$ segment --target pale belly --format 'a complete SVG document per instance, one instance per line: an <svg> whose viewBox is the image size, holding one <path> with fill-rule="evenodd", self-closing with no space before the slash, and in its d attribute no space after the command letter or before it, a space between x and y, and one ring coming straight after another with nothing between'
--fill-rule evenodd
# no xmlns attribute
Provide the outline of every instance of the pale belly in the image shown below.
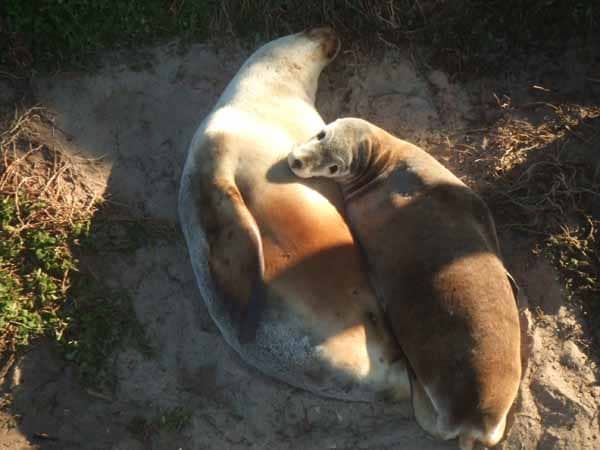
<svg viewBox="0 0 600 450"><path fill-rule="evenodd" d="M306 182L293 176L286 165L275 159L266 170L264 178L240 179L242 194L260 229L265 261L265 278L271 294L269 307L286 313L276 319L298 327L310 343L318 367L319 379L332 379L335 388L354 393L360 400L392 387L401 396L407 392L404 367L398 360L398 349L383 319L379 305L369 285L366 270L349 228L341 214L341 194L333 183Z"/></svg>
<svg viewBox="0 0 600 450"><path fill-rule="evenodd" d="M291 134L275 127L256 122L247 122L248 115L226 110L208 119L194 140L200 140L209 133L218 133L233 129L243 133L230 136L236 147L227 149L226 171L232 170L235 174L234 180L259 229L264 253L267 302L254 342L242 346L237 340L235 329L219 311L222 307L216 294L211 293L211 314L229 343L250 364L268 374L294 385L322 395L350 400L369 401L385 391L394 390L397 398L407 397L409 388L404 365L398 358L399 351L383 318L381 310L369 285L365 268L349 229L340 213L342 197L334 183L301 182L289 171L285 158L295 140L305 139L318 130L320 119L303 129L298 128ZM202 231L189 218L188 245L192 245L192 256L200 286L208 289L205 255L196 241L201 242ZM202 164L202 154L197 154L188 159L190 166ZM238 128L230 126L234 118L237 122Z"/></svg>

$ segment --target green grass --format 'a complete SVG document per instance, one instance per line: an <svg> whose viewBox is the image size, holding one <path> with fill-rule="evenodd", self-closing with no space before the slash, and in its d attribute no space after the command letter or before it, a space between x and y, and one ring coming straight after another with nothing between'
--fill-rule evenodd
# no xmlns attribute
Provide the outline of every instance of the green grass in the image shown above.
<svg viewBox="0 0 600 450"><path fill-rule="evenodd" d="M94 250L82 243L94 241L95 231L91 228L89 220L58 228L53 223L46 227L38 222L32 228L23 228L22 223L29 223L36 211L48 207L42 202L34 202L21 199L18 206L19 215L14 197L6 196L0 199L0 316L0 343L3 353L25 349L40 337L46 337L57 343L65 358L78 366L83 380L91 384L110 383L111 375L104 365L108 358L123 342L130 342L146 354L152 353L141 326L135 317L132 301L127 292L110 289L86 273L79 272L79 263L73 254L80 253L90 254Z"/></svg>
<svg viewBox="0 0 600 450"><path fill-rule="evenodd" d="M600 255L598 251L600 245L598 232L595 227L598 221L594 224L591 222L585 225L566 227L548 238L546 242L546 248L551 258L558 267L560 267L569 293L579 299L589 299L594 321L600 326Z"/></svg>
<svg viewBox="0 0 600 450"><path fill-rule="evenodd" d="M21 226L35 213L47 206L42 202L21 199L18 205L14 197L6 196L0 199L0 299L0 328L2 335L1 350L14 350L20 346L26 346L35 338L44 334L52 335L55 339L60 340L67 326L64 318L57 312L65 301L69 287L70 273L76 269L77 263L70 251L70 246L78 237L84 228L83 224L75 224L72 229L57 232L41 226L30 228Z"/></svg>
<svg viewBox="0 0 600 450"><path fill-rule="evenodd" d="M514 58L521 53L559 48L573 38L583 44L597 40L600 20L600 5L597 0L534 0L530 1L472 0L397 0L382 2L367 0L213 0L5 0L0 3L0 63L14 69L61 68L83 64L99 50L123 47L134 47L176 36L191 39L237 35L250 42L321 24L332 24L340 33L346 45L370 45L372 49L415 41L428 46L442 65L459 70L481 71L484 65L499 67L508 57ZM43 221L43 211L54 206L38 197L39 192L29 190L23 197L11 195L0 196L0 346L3 351L17 351L44 335L57 342L67 358L78 364L86 379L103 373L102 366L113 349L122 341L131 339L144 348L143 330L137 324L128 293L108 289L85 273L80 273L76 254L111 248L115 251L132 252L151 239L171 239L176 233L135 220L115 221L96 217L92 227L91 216L80 216L68 221ZM539 180L528 179L526 184L511 192L512 198L532 209L526 216L533 221L541 204L554 219L536 224L544 227L533 231L544 235L543 245L563 274L571 292L598 305L600 266L598 259L598 223L587 202L589 196L571 193L558 199L547 196L564 172L561 168L557 173L545 171ZM566 211L574 203L575 224L566 230L552 220L564 216L551 208L556 204ZM593 173L588 180L573 185L575 189L586 189L598 180ZM591 172L585 164L578 164L578 174ZM520 181L524 172L516 170L513 178ZM600 318L600 307L595 305L593 314ZM588 217L594 220L591 232Z"/></svg>
<svg viewBox="0 0 600 450"><path fill-rule="evenodd" d="M480 145L471 158L481 161L485 158L489 166L478 163L479 176L486 178L488 187L483 193L495 214L499 225L535 240L535 253L546 257L559 271L570 305L577 307L587 319L592 332L600 345L600 281L600 167L600 155L597 150L600 143L600 107L569 104L554 106L546 104L547 111L542 122L536 125L526 120L510 118L510 113L486 133L489 144L486 150Z"/></svg>
<svg viewBox="0 0 600 450"><path fill-rule="evenodd" d="M5 0L0 8L0 49L6 62L19 66L59 66L78 64L99 49L138 46L167 37L202 38L235 34L246 39L267 38L321 24L332 24L343 36L347 44L377 42L378 47L385 48L384 41L392 44L420 42L432 47L442 58L455 60L454 65L460 66L472 62L500 63L508 54L533 47L550 47L566 43L570 37L591 42L600 22L600 6L596 0L533 0L528 2L520 0L396 0L381 2L362 0L184 0Z"/></svg>
<svg viewBox="0 0 600 450"><path fill-rule="evenodd" d="M192 416L192 412L186 408L182 407L177 407L163 412L158 416L156 421L160 429L169 432L175 432L180 431L185 428L190 424Z"/></svg>
<svg viewBox="0 0 600 450"><path fill-rule="evenodd" d="M150 418L146 418L139 416L134 417L130 422L128 428L131 433L144 439L155 433L163 431L164 432L173 433L181 431L190 425L192 417L192 411L185 407L176 407L171 409L167 409L160 411Z"/></svg>
<svg viewBox="0 0 600 450"><path fill-rule="evenodd" d="M64 335L59 343L66 360L76 363L79 368L82 380L89 384L113 384L113 375L106 363L115 350L125 343L131 344L147 357L153 355L153 350L146 337L144 329L136 318L132 300L125 290L112 290L101 284L90 279L89 275L85 275L76 280L77 286L72 290L70 302L64 305L61 314L67 324Z"/></svg>
<svg viewBox="0 0 600 450"><path fill-rule="evenodd" d="M0 15L4 17L8 38L11 40L17 62L26 63L29 57L38 64L48 65L54 62L67 63L77 63L93 52L100 49L135 45L178 33L193 33L198 36L207 30L207 1L123 0L118 1L106 0L5 0ZM9 53L11 48L4 49Z"/></svg>
<svg viewBox="0 0 600 450"><path fill-rule="evenodd" d="M38 140L30 130L45 126L43 110L33 108L7 123L4 132L0 132L0 351L5 358L25 350L42 337L52 341L65 358L78 366L82 379L89 384L112 384L112 375L106 364L110 356L124 343L132 345L149 357L151 352L142 327L136 318L132 300L126 291L109 288L89 270L82 270L79 258L109 258L120 253L131 252L153 240L173 237L166 230L139 220L124 220L106 216L107 206L86 183L87 179L72 177L76 171L71 160L59 151Z"/></svg>

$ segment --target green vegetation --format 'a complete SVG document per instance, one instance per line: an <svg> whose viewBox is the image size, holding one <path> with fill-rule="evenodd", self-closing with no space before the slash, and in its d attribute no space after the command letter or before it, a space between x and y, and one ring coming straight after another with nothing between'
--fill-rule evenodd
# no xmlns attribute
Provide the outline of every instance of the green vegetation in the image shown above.
<svg viewBox="0 0 600 450"><path fill-rule="evenodd" d="M64 304L60 314L66 320L68 327L65 331L64 336L59 342L65 358L77 364L82 380L90 384L112 383L112 374L106 366L105 362L124 341L130 343L147 356L151 355L153 350L148 343L142 326L136 319L132 301L127 292L108 289L103 285L90 279L89 274L79 277L78 284L70 293L68 302Z"/></svg>
<svg viewBox="0 0 600 450"><path fill-rule="evenodd" d="M345 42L367 43L373 39L393 44L409 41L422 42L436 48L439 54L458 68L472 60L498 62L506 52L533 46L565 43L570 38L590 39L600 20L600 7L596 0L533 0L528 2L520 0L397 0L382 2L367 0L222 0L5 0L0 8L0 34L4 29L5 38L0 40L0 49L9 63L24 66L32 64L75 64L97 49L134 46L158 39L174 36L196 38L232 32L245 38L268 37L320 24L332 24L343 35Z"/></svg>
<svg viewBox="0 0 600 450"><path fill-rule="evenodd" d="M101 49L135 45L178 33L187 33L198 36L207 30L207 1L156 0L5 0L0 8L0 16L5 24L7 38L4 50L7 58L18 65L63 63L77 63L94 51Z"/></svg>
<svg viewBox="0 0 600 450"><path fill-rule="evenodd" d="M600 255L597 250L600 246L599 230L597 228L599 220L594 220L584 213L581 218L588 220L587 226L562 226L556 234L549 236L546 242L547 250L557 266L561 269L568 291L574 298L588 301L592 315L593 323L600 325Z"/></svg>
<svg viewBox="0 0 600 450"><path fill-rule="evenodd" d="M161 431L173 433L174 432L179 432L186 428L191 423L192 415L192 411L184 407L176 407L158 412L154 417L149 419L139 416L134 417L129 424L129 431L138 436L146 438L152 434Z"/></svg>
<svg viewBox="0 0 600 450"><path fill-rule="evenodd" d="M536 125L526 120L513 118L510 114L485 133L489 139L487 148L471 156L475 159L486 158L489 165L483 173L488 177L488 189L483 193L492 207L500 225L513 230L518 230L535 239L538 245L537 252L549 258L559 270L572 303L581 306L583 315L588 315L593 329L600 329L600 212L600 156L597 150L600 143L600 106L559 105L541 104L545 109L544 121Z"/></svg>
<svg viewBox="0 0 600 450"><path fill-rule="evenodd" d="M44 126L43 110L32 109L16 119L0 138L0 350L5 357L25 348L40 337L46 337L57 343L66 359L76 363L84 380L93 384L111 382L110 374L105 371L105 362L123 340L128 340L146 354L150 351L140 324L136 320L131 301L127 293L109 289L88 272L81 271L77 255L93 255L98 248L91 244L107 240L105 222L91 218L98 215L97 208L102 203L91 188L77 189L85 180L74 180L71 161L59 151L36 139L30 128ZM141 235L139 225L135 228L141 237L135 240L128 221L121 234L126 237L129 248L149 235L149 231ZM111 252L122 249L109 247Z"/></svg>
<svg viewBox="0 0 600 450"><path fill-rule="evenodd" d="M173 432L180 431L190 424L192 416L192 412L184 407L176 407L176 408L165 411L157 417L157 421L159 428L168 432Z"/></svg>
<svg viewBox="0 0 600 450"><path fill-rule="evenodd" d="M59 311L65 300L70 287L70 272L76 270L77 262L71 254L70 246L78 237L84 227L81 223L71 229L57 231L45 229L43 225L35 227L24 226L40 210L48 207L45 203L21 198L18 203L13 196L0 198L0 219L2 226L0 230L0 328L2 335L0 346L3 350L15 350L17 346L28 345L33 338L46 333L52 334L57 340L61 339L68 325L68 318L61 317Z"/></svg>
<svg viewBox="0 0 600 450"><path fill-rule="evenodd" d="M333 24L349 47L354 44L380 48L413 42L425 44L434 51L434 61L458 72L467 68L472 74L527 52L552 49L574 39L583 44L599 39L600 5L597 0L396 0L381 2L366 0L71 0L5 0L0 3L0 63L10 68L1 72L82 65L96 51L109 48L132 47L175 36L190 39L236 34L250 42L320 24ZM85 379L103 378L101 366L117 344L130 338L144 349L148 349L126 293L108 289L88 273L81 273L77 255L96 252L109 247L113 251L133 251L149 239L171 239L178 233L158 225L132 220L103 220L95 211L102 201L87 190L74 200L64 196L66 185L72 192L69 161L61 154L27 133L28 120L44 120L40 111L33 109L16 120L0 138L0 351L11 354L43 335L59 343L66 357L78 364ZM475 155L496 164L487 173L494 188L486 195L505 224L537 237L541 249L560 267L568 289L590 307L595 323L600 325L600 262L599 257L598 178L597 159L589 159L597 146L582 150L579 160L561 146L565 143L578 142L580 147L598 137L598 111L554 110L555 119L537 126L511 119L498 123L485 154ZM151 426L185 423L182 411L151 422ZM576 130L585 137L575 137L567 130Z"/></svg>

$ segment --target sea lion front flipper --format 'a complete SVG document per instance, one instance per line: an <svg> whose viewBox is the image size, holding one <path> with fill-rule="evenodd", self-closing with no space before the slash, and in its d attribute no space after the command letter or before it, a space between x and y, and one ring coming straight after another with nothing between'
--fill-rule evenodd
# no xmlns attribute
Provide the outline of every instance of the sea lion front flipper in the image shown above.
<svg viewBox="0 0 600 450"><path fill-rule="evenodd" d="M209 265L212 276L219 291L229 308L234 327L238 329L240 342L248 342L254 338L265 302L266 289L264 283L264 260L260 232L254 219L247 207L239 190L233 182L221 180L213 180L201 188L201 221L206 232L209 249Z"/></svg>

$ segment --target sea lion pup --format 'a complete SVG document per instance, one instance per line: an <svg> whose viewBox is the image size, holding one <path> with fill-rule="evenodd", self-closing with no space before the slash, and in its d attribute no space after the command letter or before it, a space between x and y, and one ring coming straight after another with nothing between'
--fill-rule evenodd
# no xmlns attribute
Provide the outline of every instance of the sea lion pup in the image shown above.
<svg viewBox="0 0 600 450"><path fill-rule="evenodd" d="M381 299L397 339L411 366L412 400L416 418L425 430L442 439L459 438L460 449L471 449L477 440L488 446L494 446L504 435L507 414L517 394L521 376L519 319L517 304L505 269L500 259L495 227L489 210L480 198L448 170L422 149L399 139L364 120L348 118L338 120L326 126L307 142L294 148L288 156L289 167L298 177L328 177L340 182L343 191L348 221L366 255L373 284Z"/></svg>
<svg viewBox="0 0 600 450"><path fill-rule="evenodd" d="M332 29L320 28L283 37L268 43L251 55L228 85L212 111L200 125L191 142L182 176L179 198L179 216L197 282L209 312L226 341L249 364L271 376L321 395L349 400L370 401L382 394L394 393L397 398L410 396L410 388L405 365L399 358L399 347L395 342L370 285L361 254L341 213L343 198L336 184L327 180L309 180L299 184L287 166L286 156L293 143L303 141L323 127L324 123L314 106L319 74L339 51L339 41Z"/></svg>

